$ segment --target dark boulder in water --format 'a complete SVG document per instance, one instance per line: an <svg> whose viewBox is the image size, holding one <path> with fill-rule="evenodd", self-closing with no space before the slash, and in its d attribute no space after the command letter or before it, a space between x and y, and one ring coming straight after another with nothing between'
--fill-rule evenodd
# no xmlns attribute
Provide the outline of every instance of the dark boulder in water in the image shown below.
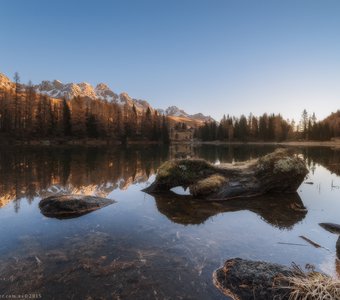
<svg viewBox="0 0 340 300"><path fill-rule="evenodd" d="M213 274L213 280L214 284L221 292L235 300L251 300L256 299L267 300L278 299L282 300L299 299L340 299L340 281L325 274L315 271L314 268L306 268L305 272L298 266L293 264L291 268L282 265L260 261L245 260L240 258L228 259L222 268L216 270Z"/></svg>
<svg viewBox="0 0 340 300"><path fill-rule="evenodd" d="M285 286L288 284L282 280L278 280L284 276L289 277L293 275L292 271L287 267L277 264L260 261L245 260L240 258L236 258L227 260L222 268L216 270L213 274L213 281L215 286L222 292L233 299L260 299L264 300L281 299L287 299L290 291L284 288L280 288L279 286Z"/></svg>
<svg viewBox="0 0 340 300"><path fill-rule="evenodd" d="M320 226L326 230L332 233L340 235L340 226L339 224L331 223L319 223Z"/></svg>
<svg viewBox="0 0 340 300"><path fill-rule="evenodd" d="M340 236L339 236L336 243L336 251L337 257L340 261Z"/></svg>
<svg viewBox="0 0 340 300"><path fill-rule="evenodd" d="M334 234L335 234L339 235L339 236L336 243L336 250L337 258L340 259L340 229L340 225L335 223L319 223L320 226L326 230Z"/></svg>
<svg viewBox="0 0 340 300"><path fill-rule="evenodd" d="M78 217L114 203L115 201L110 199L92 196L80 195L59 195L55 196L51 196L40 201L39 206L42 214L48 217L52 217L61 219Z"/></svg>

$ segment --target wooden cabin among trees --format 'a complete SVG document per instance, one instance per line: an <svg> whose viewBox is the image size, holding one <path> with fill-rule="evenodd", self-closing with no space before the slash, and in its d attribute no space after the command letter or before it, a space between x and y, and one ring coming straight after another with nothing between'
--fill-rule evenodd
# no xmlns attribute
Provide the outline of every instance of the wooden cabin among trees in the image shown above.
<svg viewBox="0 0 340 300"><path fill-rule="evenodd" d="M171 143L172 142L191 142L193 141L194 133L194 128L191 127L184 123L178 123L171 127L170 128L170 135L169 135Z"/></svg>

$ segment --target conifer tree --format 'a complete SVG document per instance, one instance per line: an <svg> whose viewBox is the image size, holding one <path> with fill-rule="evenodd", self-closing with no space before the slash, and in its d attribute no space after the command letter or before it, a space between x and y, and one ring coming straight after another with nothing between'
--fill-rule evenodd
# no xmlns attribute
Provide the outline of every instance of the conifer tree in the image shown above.
<svg viewBox="0 0 340 300"><path fill-rule="evenodd" d="M71 116L70 108L69 107L67 101L66 103L66 99L63 99L63 134L66 136L71 136L72 134Z"/></svg>

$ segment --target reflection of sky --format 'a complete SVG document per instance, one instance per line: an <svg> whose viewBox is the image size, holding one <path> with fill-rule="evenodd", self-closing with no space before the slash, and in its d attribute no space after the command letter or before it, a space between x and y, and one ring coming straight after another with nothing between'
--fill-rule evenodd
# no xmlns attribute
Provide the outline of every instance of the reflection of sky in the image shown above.
<svg viewBox="0 0 340 300"><path fill-rule="evenodd" d="M299 193L304 203L308 210L307 218L303 221L303 225L298 234L304 235L329 250L321 249L315 249L316 255L323 256L321 260L320 267L323 271L328 272L335 273L335 246L338 236L327 231L319 226L318 223L339 223L340 200L340 189L333 186L336 185L340 185L340 177L331 173L324 166L317 165L314 174L310 174L308 181L313 182L313 185L303 184L300 188ZM298 230L298 228L293 229Z"/></svg>
<svg viewBox="0 0 340 300"><path fill-rule="evenodd" d="M191 270L197 270L199 276L194 280L202 284L211 283L211 273L228 258L239 257L276 262L288 265L294 262L302 266L309 263L330 274L335 274L335 244L337 236L328 232L319 226L318 222L330 222L339 223L338 218L340 189L331 186L340 186L340 177L330 173L325 167L316 164L314 172L305 180L314 184L302 184L298 191L302 201L308 210L307 214L298 215L291 209L278 210L274 205L273 214L263 214L266 203L262 202L252 211L245 209L246 204L236 206L233 212L222 212L221 206L216 205L214 209L204 206L196 206L192 218L196 216L199 222L181 222L180 217L186 216L186 210L180 205L173 207L170 202L163 202L140 191L154 181L154 174L148 180L145 169L152 161L151 175L165 157L160 159L157 155L141 159L139 154L124 157L110 169L106 169L108 159L113 158L103 152L98 152L98 159L93 162L94 168L87 173L89 163L81 153L74 153L70 164L70 175L63 186L62 181L48 181L51 175L59 174L61 179L63 173L52 169L48 172L42 173L43 178L28 173L21 177L20 189L32 180L36 181L37 191L42 195L36 196L30 204L23 192L19 211L15 211L16 202L12 201L0 209L0 261L6 255L25 256L26 247L31 247L29 241L33 241L40 246L35 249L37 257L43 256L44 250L67 249L72 243L74 236L85 236L90 232L105 232L115 241L106 246L113 252L122 244L126 247L140 251L156 250L165 254L168 260L168 271L177 272L171 259L174 254L188 261ZM47 218L40 214L38 204L41 197L61 190L65 192L74 191L81 193L101 193L107 197L116 200L114 204L79 218L64 220ZM234 159L238 161L249 158L249 154L254 157L270 152L272 149L252 148L209 148L205 153L202 146L202 152L196 152L197 156L213 161L230 162ZM310 160L323 158L333 164L338 160L338 153L323 149L319 153L310 151ZM38 175L44 168L27 153L27 157L8 156L14 161L30 160ZM17 172L4 172L8 177L8 187L14 191ZM324 247L316 249L299 237L301 234ZM58 156L54 159L61 170L65 163L64 156ZM287 216L287 212L291 214L292 223L286 222L282 215ZM164 261L158 267L164 267ZM3 158L3 165L8 160ZM279 219L284 221L274 224ZM173 282L174 287L179 283Z"/></svg>
<svg viewBox="0 0 340 300"><path fill-rule="evenodd" d="M313 174L308 175L311 177L307 180L314 183L313 185L305 184L301 185L299 193L306 206L311 206L312 210L308 213L313 215L313 219L315 219L321 222L330 222L339 223L340 199L340 188L339 190L340 182L340 177L334 174L331 174L325 167L318 165Z"/></svg>
<svg viewBox="0 0 340 300"><path fill-rule="evenodd" d="M338 222L338 214L340 207L339 199L340 189L331 188L331 183L336 184L340 183L340 179L322 166L317 165L314 173L308 180L315 184L302 184L299 190L299 194L308 211L307 216L291 229L280 229L271 225L252 212L245 210L228 213L222 213L212 216L201 225L183 225L174 223L165 216L159 213L151 196L140 191L152 181L134 184L126 190L114 189L107 197L117 200L115 204L80 218L61 221L47 218L41 215L37 207L39 199L35 199L30 206L27 201L22 201L19 213L15 213L12 202L0 210L1 223L0 234L2 241L0 249L2 253L20 243L19 236L33 235L42 239L52 239L56 242L64 236L69 235L98 227L108 231L113 235L130 235L132 239L143 240L151 245L161 240L167 243L175 239L181 247L190 247L195 244L194 255L199 255L198 250L202 246L207 260L218 264L227 258L236 256L246 258L267 260L287 264L293 261L299 264L314 263L323 270L331 273L335 273L335 244L337 236L326 231L317 224L321 222ZM306 236L329 250L315 248L299 238L300 234ZM300 245L289 245L280 243L291 243Z"/></svg>

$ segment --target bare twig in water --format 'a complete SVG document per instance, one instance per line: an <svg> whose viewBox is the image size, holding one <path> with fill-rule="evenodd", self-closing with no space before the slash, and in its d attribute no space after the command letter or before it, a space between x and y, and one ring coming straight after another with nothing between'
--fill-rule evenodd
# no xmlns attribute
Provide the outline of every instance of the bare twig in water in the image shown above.
<svg viewBox="0 0 340 300"><path fill-rule="evenodd" d="M299 237L306 241L310 244L316 248L323 248L322 246L313 241L306 237L302 235L300 236Z"/></svg>
<svg viewBox="0 0 340 300"><path fill-rule="evenodd" d="M38 265L40 265L42 262L36 255L35 258L35 259Z"/></svg>
<svg viewBox="0 0 340 300"><path fill-rule="evenodd" d="M282 242L278 242L278 244L290 245L301 246L308 246L304 244L292 243Z"/></svg>
<svg viewBox="0 0 340 300"><path fill-rule="evenodd" d="M199 261L197 264L195 268L198 272L198 275L201 276L203 270L206 264L206 256L203 261L199 263Z"/></svg>

